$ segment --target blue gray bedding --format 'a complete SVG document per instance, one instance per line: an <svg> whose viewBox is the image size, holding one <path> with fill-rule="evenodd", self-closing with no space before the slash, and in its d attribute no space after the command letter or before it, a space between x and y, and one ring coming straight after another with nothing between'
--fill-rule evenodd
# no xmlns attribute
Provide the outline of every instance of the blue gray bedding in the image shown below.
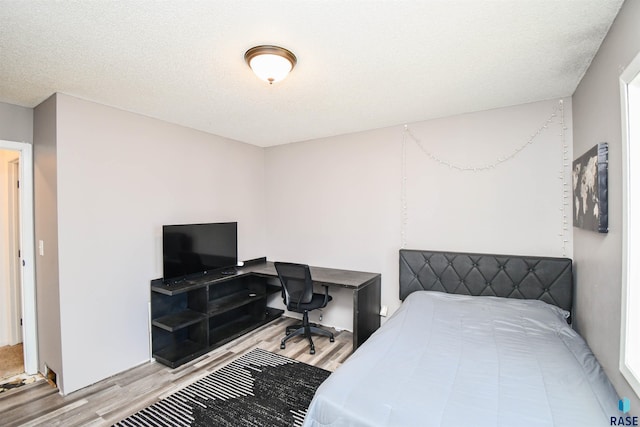
<svg viewBox="0 0 640 427"><path fill-rule="evenodd" d="M506 426L591 426L598 427L609 425L609 418L617 415L618 396L592 353L582 338L567 325L568 311L542 301L513 299L499 297L458 295L427 291L415 291L408 296L398 311L349 358L318 390L310 406L304 423L306 427L333 426Z"/></svg>

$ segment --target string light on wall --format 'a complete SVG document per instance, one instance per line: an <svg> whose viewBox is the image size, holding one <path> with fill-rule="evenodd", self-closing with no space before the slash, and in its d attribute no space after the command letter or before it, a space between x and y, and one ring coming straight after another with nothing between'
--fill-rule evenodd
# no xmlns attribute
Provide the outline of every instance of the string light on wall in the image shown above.
<svg viewBox="0 0 640 427"><path fill-rule="evenodd" d="M568 229L567 211L569 203L567 169L569 165L568 154L568 146L566 142L565 132L564 105L561 99L550 115L536 131L527 140L512 151L490 162L476 165L465 165L442 158L427 149L421 140L414 136L406 123L404 126L402 138L401 217L401 248L406 248L406 230L408 222L407 195L407 140L411 139L428 158L442 166L458 171L468 173L474 173L490 171L513 159L528 147L534 144L540 135L554 123L559 114L560 118L560 135L562 150L562 169L559 174L562 181L562 204L560 209L562 217L560 237L562 241L562 255L566 257L569 230Z"/></svg>
<svg viewBox="0 0 640 427"><path fill-rule="evenodd" d="M404 249L406 246L406 229L408 221L407 197L406 190L406 183L407 179L406 172L406 137L408 133L408 125L405 125L403 134L402 139L402 164L401 168L402 172L401 183L401 209L402 207L401 216L401 249Z"/></svg>
<svg viewBox="0 0 640 427"><path fill-rule="evenodd" d="M523 150L534 143L538 136L553 123L557 115L558 110L560 106L554 108L553 112L549 117L526 142L514 149L514 151L506 155L498 157L495 161L488 163L477 165L462 165L443 159L426 149L421 141L412 134L407 125L405 125L404 133L408 135L429 158L444 166L461 171L479 172L493 169L503 163L513 159L515 157Z"/></svg>
<svg viewBox="0 0 640 427"><path fill-rule="evenodd" d="M567 212L569 208L569 192L568 171L570 166L569 155L569 148L566 141L566 129L564 111L564 105L563 100L559 100L560 122L560 135L562 146L562 158L559 178L562 182L562 204L560 209L562 218L561 219L561 230L559 235L562 241L561 249L563 258L567 256L567 245L569 241L569 236L568 217Z"/></svg>

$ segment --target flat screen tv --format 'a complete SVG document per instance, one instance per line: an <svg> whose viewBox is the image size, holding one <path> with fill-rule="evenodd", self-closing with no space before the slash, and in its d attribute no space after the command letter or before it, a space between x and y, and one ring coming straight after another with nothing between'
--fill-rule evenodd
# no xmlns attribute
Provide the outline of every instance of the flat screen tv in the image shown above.
<svg viewBox="0 0 640 427"><path fill-rule="evenodd" d="M237 263L237 222L172 225L163 225L163 278L165 283L174 283L184 279L206 274L214 271L223 273L232 272Z"/></svg>

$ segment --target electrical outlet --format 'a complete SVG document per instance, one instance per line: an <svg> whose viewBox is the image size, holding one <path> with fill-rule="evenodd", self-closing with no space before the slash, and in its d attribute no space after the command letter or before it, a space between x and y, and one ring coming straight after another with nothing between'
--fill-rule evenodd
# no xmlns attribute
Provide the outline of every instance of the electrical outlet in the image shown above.
<svg viewBox="0 0 640 427"><path fill-rule="evenodd" d="M385 304L383 307L382 305L380 312L380 316L385 317L386 317L388 312L388 308Z"/></svg>

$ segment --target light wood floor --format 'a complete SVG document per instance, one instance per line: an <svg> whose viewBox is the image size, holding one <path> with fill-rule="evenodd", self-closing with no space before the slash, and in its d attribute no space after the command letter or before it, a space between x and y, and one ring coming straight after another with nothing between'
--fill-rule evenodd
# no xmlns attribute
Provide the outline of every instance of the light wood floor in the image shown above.
<svg viewBox="0 0 640 427"><path fill-rule="evenodd" d="M23 353L23 344L21 343L11 346L6 346L0 347L0 381L22 373L24 372Z"/></svg>
<svg viewBox="0 0 640 427"><path fill-rule="evenodd" d="M330 343L327 337L314 337L316 355L310 355L307 341L301 338L294 338L287 342L287 348L281 351L279 344L286 326L296 323L293 319L284 317L263 327L174 370L154 362L147 363L63 397L57 390L45 381L30 384L0 394L0 425L5 426L109 426L183 387L208 374L254 348L260 348L334 372L352 352L352 335L349 331L334 332L336 342Z"/></svg>

